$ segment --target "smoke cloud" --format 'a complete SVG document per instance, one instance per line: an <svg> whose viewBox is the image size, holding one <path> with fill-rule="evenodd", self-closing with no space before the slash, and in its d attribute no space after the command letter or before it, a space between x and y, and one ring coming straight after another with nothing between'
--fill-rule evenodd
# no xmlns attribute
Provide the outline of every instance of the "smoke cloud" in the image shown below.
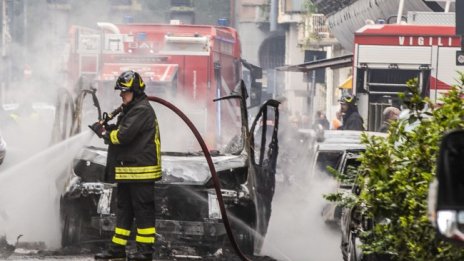
<svg viewBox="0 0 464 261"><path fill-rule="evenodd" d="M342 260L340 247L341 239L341 233L339 229L325 223L321 214L323 209L329 202L324 199L323 195L336 191L336 181L325 174L316 173L312 170L314 161L312 150L314 145L313 140L302 141L298 133L290 125L283 122L279 139L279 156L276 179L278 180L272 206L272 212L268 230L263 247L262 254L270 256L278 260L293 261L319 260L323 261Z"/></svg>

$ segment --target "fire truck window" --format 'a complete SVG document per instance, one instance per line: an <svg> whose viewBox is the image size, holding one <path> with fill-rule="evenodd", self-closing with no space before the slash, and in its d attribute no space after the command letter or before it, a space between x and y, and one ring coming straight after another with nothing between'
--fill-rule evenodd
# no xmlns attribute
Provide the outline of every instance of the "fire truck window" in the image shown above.
<svg viewBox="0 0 464 261"><path fill-rule="evenodd" d="M410 70L388 69L383 69L381 70L370 70L369 77L369 82L379 83L400 84L404 84L409 80L419 76L420 72L419 70Z"/></svg>
<svg viewBox="0 0 464 261"><path fill-rule="evenodd" d="M366 70L364 69L359 69L357 70L356 83L356 92L358 93L362 93L366 91L364 88L364 76L366 72Z"/></svg>
<svg viewBox="0 0 464 261"><path fill-rule="evenodd" d="M412 79L416 78L419 80L421 92L425 95L427 93L428 83L430 74L430 70L411 70L389 69L368 69L367 84L368 91L372 93L378 92L397 93L403 92L407 90L407 82Z"/></svg>

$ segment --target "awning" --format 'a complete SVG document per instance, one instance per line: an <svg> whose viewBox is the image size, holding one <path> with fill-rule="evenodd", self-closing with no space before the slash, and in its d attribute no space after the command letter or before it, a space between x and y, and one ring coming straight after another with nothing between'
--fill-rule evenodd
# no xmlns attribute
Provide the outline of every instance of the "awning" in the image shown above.
<svg viewBox="0 0 464 261"><path fill-rule="evenodd" d="M276 70L282 71L301 72L306 72L318 69L328 68L335 69L339 68L352 66L353 60L353 55L351 54L349 55L342 56L331 58L318 60L297 65L277 67Z"/></svg>
<svg viewBox="0 0 464 261"><path fill-rule="evenodd" d="M117 77L123 72L129 70L133 70L139 73L144 81L149 82L159 82L163 83L168 82L172 82L176 75L178 70L178 64L134 64L112 63L108 63L104 64L100 74L99 80L108 81L116 80Z"/></svg>
<svg viewBox="0 0 464 261"><path fill-rule="evenodd" d="M349 76L345 81L338 86L339 88L346 89L352 89L352 76Z"/></svg>

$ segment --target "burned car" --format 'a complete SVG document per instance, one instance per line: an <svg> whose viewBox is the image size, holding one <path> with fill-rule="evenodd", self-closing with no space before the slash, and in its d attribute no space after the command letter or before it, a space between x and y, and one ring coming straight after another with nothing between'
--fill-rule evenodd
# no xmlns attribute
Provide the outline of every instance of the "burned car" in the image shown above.
<svg viewBox="0 0 464 261"><path fill-rule="evenodd" d="M278 102L273 100L267 102L261 107L250 129L247 118L246 90L242 85L241 92L223 98L237 101L241 114L240 134L235 136L220 150L210 151L215 170L220 181L221 193L234 236L242 252L249 255L259 252L268 227L275 184L275 169L278 150L277 137L278 115ZM211 254L224 247L230 247L219 206L219 202L209 168L203 152L175 152L162 150L162 179L155 184L156 225L158 250L164 249L164 254L168 255L174 252L193 251L199 256ZM109 241L115 227L116 185L103 182L107 153L107 149L88 145L76 156L69 174L69 179L61 199L62 233L62 246ZM260 122L265 122L270 111L275 114L276 123L272 130L271 138L266 137L267 129L262 130L258 136L260 146L255 146L256 131ZM186 246L194 248L186 250Z"/></svg>

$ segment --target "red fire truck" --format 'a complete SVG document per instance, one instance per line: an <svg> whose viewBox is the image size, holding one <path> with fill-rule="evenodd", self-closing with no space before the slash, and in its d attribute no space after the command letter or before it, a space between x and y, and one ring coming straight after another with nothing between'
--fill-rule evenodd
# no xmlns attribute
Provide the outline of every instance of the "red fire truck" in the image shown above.
<svg viewBox="0 0 464 261"><path fill-rule="evenodd" d="M397 94L406 90L406 82L416 76L419 80L419 86L421 93L435 101L449 89L451 85L456 84L456 71L464 69L457 53L461 46L460 37L455 36L455 26L435 25L389 24L375 24L364 26L355 33L355 44L353 62L353 91L358 98L358 104L360 112L364 119L367 119L366 126L368 130L377 130L381 123L383 107L401 105Z"/></svg>
<svg viewBox="0 0 464 261"><path fill-rule="evenodd" d="M188 106L186 113L194 122L206 140L213 148L221 143L229 124L240 124L236 117L239 113L239 106L229 101L213 102L215 98L230 94L241 79L241 53L239 37L236 31L230 27L175 24L171 25L157 24L124 24L98 23L98 28L92 29L75 26L70 29L70 45L68 59L68 86L75 86L84 78L92 83L97 89L97 95L104 101L112 100L113 104L103 103L103 110L109 110L115 106L115 96L120 101L118 95L113 92L114 82L121 72L132 69L139 72L147 85L145 93L168 99L177 105L184 104L187 100L192 106Z"/></svg>

